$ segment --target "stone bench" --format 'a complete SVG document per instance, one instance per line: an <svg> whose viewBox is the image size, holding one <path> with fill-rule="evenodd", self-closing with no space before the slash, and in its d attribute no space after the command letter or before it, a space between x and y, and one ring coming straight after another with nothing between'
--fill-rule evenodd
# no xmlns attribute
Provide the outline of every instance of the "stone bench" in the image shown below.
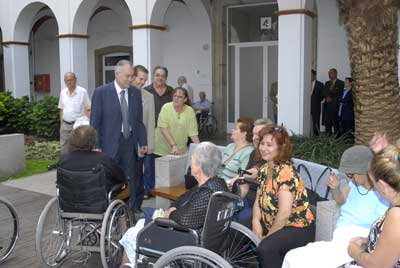
<svg viewBox="0 0 400 268"><path fill-rule="evenodd" d="M24 171L26 167L25 161L25 157L24 134L8 134L6 135L0 135L0 179L4 179L17 174Z"/></svg>

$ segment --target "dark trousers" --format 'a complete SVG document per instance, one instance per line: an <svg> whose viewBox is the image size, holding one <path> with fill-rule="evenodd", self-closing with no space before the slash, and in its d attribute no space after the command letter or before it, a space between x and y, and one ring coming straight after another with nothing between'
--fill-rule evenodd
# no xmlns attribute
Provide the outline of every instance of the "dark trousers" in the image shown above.
<svg viewBox="0 0 400 268"><path fill-rule="evenodd" d="M145 194L144 185L144 176L143 172L144 162L144 158L138 158L138 162L137 175L135 182L136 183L135 187L136 191L135 210L140 210L144 199L144 192Z"/></svg>
<svg viewBox="0 0 400 268"><path fill-rule="evenodd" d="M149 193L151 191L150 190L154 189L155 185L155 159L153 154L145 154L143 161L144 161L144 172L143 176L144 184L144 189L145 193Z"/></svg>
<svg viewBox="0 0 400 268"><path fill-rule="evenodd" d="M312 119L313 133L315 136L319 136L320 130L320 114L312 114Z"/></svg>
<svg viewBox="0 0 400 268"><path fill-rule="evenodd" d="M257 248L257 252L261 262L261 267L266 268L281 268L284 258L287 252L292 249L299 247L304 246L308 243L314 241L315 231L315 224L305 228L290 227L286 227L274 233L270 236L262 240Z"/></svg>
<svg viewBox="0 0 400 268"><path fill-rule="evenodd" d="M125 173L130 179L130 204L132 209L136 209L136 189L137 181L136 183L137 173L137 153L134 148L135 148L134 140L131 134L129 138L125 139L121 133L119 140L119 145L117 153L114 159L118 165L122 168Z"/></svg>

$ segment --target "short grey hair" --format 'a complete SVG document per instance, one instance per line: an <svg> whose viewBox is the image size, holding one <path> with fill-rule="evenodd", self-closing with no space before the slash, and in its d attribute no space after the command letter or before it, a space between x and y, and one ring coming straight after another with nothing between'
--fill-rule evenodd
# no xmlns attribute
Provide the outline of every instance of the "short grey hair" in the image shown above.
<svg viewBox="0 0 400 268"><path fill-rule="evenodd" d="M254 123L254 126L258 126L263 125L265 126L270 125L274 125L274 123L271 119L267 118L261 118L257 119Z"/></svg>
<svg viewBox="0 0 400 268"><path fill-rule="evenodd" d="M203 95L206 96L206 95L205 91L201 91L200 90L199 95Z"/></svg>
<svg viewBox="0 0 400 268"><path fill-rule="evenodd" d="M185 82L186 84L187 81L185 76L179 76L177 80L180 81Z"/></svg>
<svg viewBox="0 0 400 268"><path fill-rule="evenodd" d="M133 68L132 63L130 61L126 60L120 60L120 62L119 60L115 66L115 73L119 73L120 72L122 67L126 65L128 65Z"/></svg>
<svg viewBox="0 0 400 268"><path fill-rule="evenodd" d="M201 169L206 176L210 178L217 176L220 167L222 163L222 154L220 149L214 144L210 142L202 142L195 147L193 154L194 160Z"/></svg>

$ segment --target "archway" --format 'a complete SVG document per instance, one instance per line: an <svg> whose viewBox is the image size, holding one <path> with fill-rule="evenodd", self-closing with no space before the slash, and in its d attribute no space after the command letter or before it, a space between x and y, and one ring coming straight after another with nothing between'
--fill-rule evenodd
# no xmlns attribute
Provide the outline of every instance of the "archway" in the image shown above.
<svg viewBox="0 0 400 268"><path fill-rule="evenodd" d="M88 91L91 95L95 88L113 79L113 73L112 68L118 59L126 58L132 61L132 34L128 27L132 24L132 18L129 6L124 0L101 0L99 1L83 1L75 14L73 25L73 32L80 34L88 34L89 38L87 41L88 73Z"/></svg>
<svg viewBox="0 0 400 268"><path fill-rule="evenodd" d="M151 52L152 56L151 62L153 67L157 65L165 65L169 71L168 83L172 86L176 86L178 76L182 75L186 76L188 83L194 88L194 101L198 100L198 92L205 91L209 100L212 101L212 62L211 53L212 49L211 36L211 24L209 16L205 7L202 1L194 0L175 0L171 1L159 0L155 4L151 15L150 24L155 25L166 25L168 30L164 32L156 31L151 31L152 48ZM177 53L170 53L174 51Z"/></svg>
<svg viewBox="0 0 400 268"><path fill-rule="evenodd" d="M28 84L24 90L24 94L18 95L28 95L33 99L38 99L45 95L53 95L58 96L60 91L60 83L59 43L57 38L58 30L58 23L55 15L52 9L44 3L38 2L34 2L24 7L17 18L14 30L14 39L19 41L28 42L16 48L16 52L20 53L20 57L15 58L15 65L19 68L18 72L21 76L22 82ZM18 87L16 90L20 90Z"/></svg>

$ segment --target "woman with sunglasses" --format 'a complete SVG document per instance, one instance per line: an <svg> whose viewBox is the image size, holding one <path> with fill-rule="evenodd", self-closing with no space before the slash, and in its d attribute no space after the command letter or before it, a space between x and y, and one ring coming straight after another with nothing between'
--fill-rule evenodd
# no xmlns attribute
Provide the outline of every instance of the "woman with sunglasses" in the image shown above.
<svg viewBox="0 0 400 268"><path fill-rule="evenodd" d="M262 129L259 134L260 142L256 152L257 160L264 163L259 172L258 179L260 183L253 209L253 216L252 225L254 233L262 240L259 245L257 250L259 258L261 262L261 267L268 268L280 268L282 264L286 252L294 248L303 246L310 242L314 239L315 228L314 223L314 217L309 207L309 202L306 189L300 175L291 162L292 152L292 146L287 131L282 127L275 127L273 126Z"/></svg>
<svg viewBox="0 0 400 268"><path fill-rule="evenodd" d="M179 155L183 153L187 150L187 143L189 136L194 143L199 143L197 123L195 113L190 103L186 89L179 87L173 91L173 101L163 105L159 114L155 136L155 150L154 154L158 156L164 156L170 154L175 155Z"/></svg>
<svg viewBox="0 0 400 268"><path fill-rule="evenodd" d="M321 267L330 268L334 268L352 259L347 252L347 246L350 240L355 236L366 236L373 222L381 216L388 209L388 204L378 193L373 190L373 184L368 175L368 165L373 157L371 150L365 146L358 145L348 148L342 155L340 162L339 171L347 176L348 184L340 189L340 178L332 173L328 179L328 185L331 189L332 197L341 207L335 229L333 233L333 237L331 241L322 241L311 243L306 246L292 250L286 254L282 268L290 268L303 267L314 268Z"/></svg>

